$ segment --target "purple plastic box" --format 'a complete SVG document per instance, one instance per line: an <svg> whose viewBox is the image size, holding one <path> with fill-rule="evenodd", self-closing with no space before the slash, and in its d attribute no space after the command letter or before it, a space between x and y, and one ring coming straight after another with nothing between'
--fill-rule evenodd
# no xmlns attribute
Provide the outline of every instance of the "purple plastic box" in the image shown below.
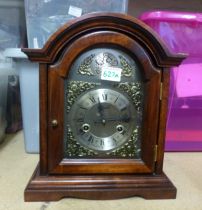
<svg viewBox="0 0 202 210"><path fill-rule="evenodd" d="M169 106L166 135L166 151L202 151L202 13L192 13L164 11L153 11L142 14L139 18L157 32L167 45L171 52L178 53L187 53L189 55L180 66L171 70L171 78L169 102Z"/></svg>

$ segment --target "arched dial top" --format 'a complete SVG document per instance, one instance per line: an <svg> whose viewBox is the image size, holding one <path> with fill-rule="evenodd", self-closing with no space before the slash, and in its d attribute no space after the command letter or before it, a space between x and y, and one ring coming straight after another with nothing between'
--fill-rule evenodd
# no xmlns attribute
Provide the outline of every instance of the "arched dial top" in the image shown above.
<svg viewBox="0 0 202 210"><path fill-rule="evenodd" d="M135 81L140 80L141 75L139 71L136 71L138 67L137 61L122 50L118 49L111 48L95 48L87 51L79 55L71 67L71 71L69 72L68 79L81 80L92 81L96 82L113 81L119 82L120 81ZM102 71L106 70L106 72ZM117 72L120 71L120 75L119 72Z"/></svg>

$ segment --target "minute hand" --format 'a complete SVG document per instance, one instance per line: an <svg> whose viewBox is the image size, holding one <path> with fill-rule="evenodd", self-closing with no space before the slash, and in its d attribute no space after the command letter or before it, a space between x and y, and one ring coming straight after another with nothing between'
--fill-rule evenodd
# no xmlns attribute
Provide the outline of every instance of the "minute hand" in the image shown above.
<svg viewBox="0 0 202 210"><path fill-rule="evenodd" d="M109 118L104 118L105 122L120 121L125 122L129 122L130 121L130 117L113 117ZM101 118L100 120L96 120L95 123L102 123L103 120Z"/></svg>

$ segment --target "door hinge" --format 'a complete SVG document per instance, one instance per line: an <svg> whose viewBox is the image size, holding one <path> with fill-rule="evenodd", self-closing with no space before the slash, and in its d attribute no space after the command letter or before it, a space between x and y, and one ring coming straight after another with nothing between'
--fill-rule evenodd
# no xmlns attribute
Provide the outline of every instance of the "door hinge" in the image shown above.
<svg viewBox="0 0 202 210"><path fill-rule="evenodd" d="M158 145L155 145L154 148L154 162L157 162L158 152Z"/></svg>
<svg viewBox="0 0 202 210"><path fill-rule="evenodd" d="M163 90L163 83L161 81L160 86L160 100L162 100Z"/></svg>

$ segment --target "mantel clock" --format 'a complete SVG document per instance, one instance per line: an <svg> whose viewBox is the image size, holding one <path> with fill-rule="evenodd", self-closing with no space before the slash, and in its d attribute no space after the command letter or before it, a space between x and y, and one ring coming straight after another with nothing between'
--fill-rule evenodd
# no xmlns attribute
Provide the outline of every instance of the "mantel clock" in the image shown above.
<svg viewBox="0 0 202 210"><path fill-rule="evenodd" d="M25 201L51 201L69 197L92 199L115 199L133 196L139 196L150 199L176 198L176 188L162 171L164 150L165 132L169 85L169 67L179 65L184 58L184 55L172 55L167 49L154 32L141 22L132 17L120 14L87 14L61 27L48 41L43 49L23 49L31 61L39 62L40 82L40 161L25 191Z"/></svg>

